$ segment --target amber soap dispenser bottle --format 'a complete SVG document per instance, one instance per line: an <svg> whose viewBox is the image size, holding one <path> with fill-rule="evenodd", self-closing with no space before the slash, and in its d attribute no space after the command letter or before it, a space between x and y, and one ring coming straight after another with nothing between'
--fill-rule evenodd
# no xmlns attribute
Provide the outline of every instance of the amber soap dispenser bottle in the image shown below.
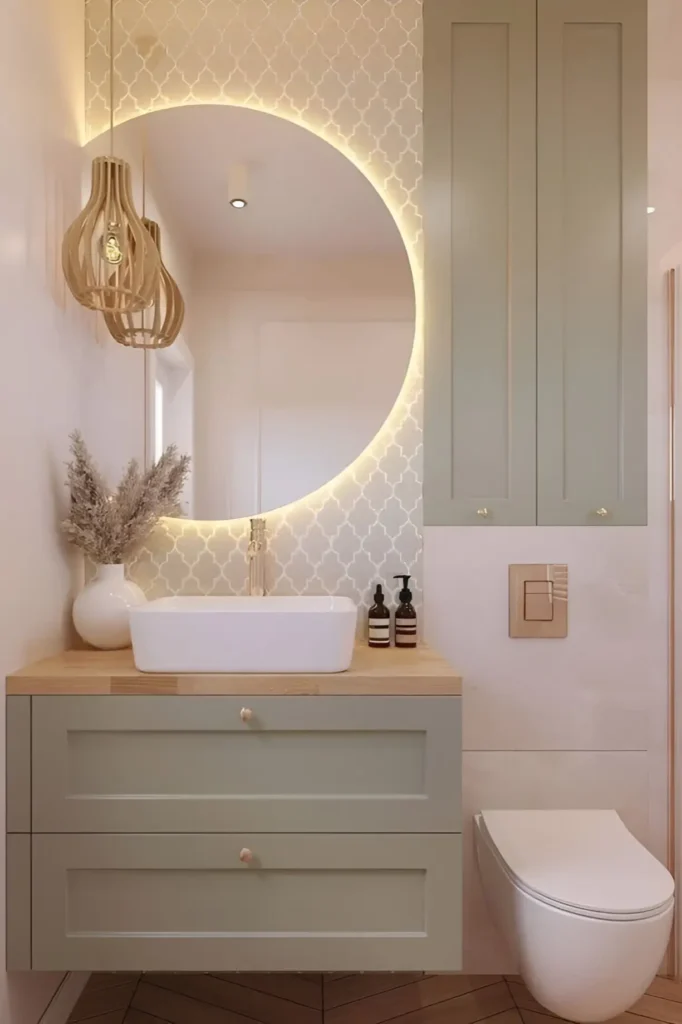
<svg viewBox="0 0 682 1024"><path fill-rule="evenodd" d="M390 623L391 618L389 609L385 605L385 600L381 584L378 584L374 595L374 603L368 613L368 643L370 647L390 648Z"/></svg>
<svg viewBox="0 0 682 1024"><path fill-rule="evenodd" d="M403 586L399 595L399 605L395 613L395 646L403 648L415 648L417 644L417 614L412 604L412 593L409 588L410 576L405 574L401 574L393 577L403 581Z"/></svg>

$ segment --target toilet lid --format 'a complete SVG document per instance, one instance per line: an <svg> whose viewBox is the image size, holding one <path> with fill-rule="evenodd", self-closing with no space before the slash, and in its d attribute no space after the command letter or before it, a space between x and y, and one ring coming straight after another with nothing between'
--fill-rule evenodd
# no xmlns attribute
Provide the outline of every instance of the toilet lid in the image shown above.
<svg viewBox="0 0 682 1024"><path fill-rule="evenodd" d="M670 901L674 893L674 882L669 872L636 840L614 810L546 811L503 811L481 811L482 821L491 840L512 875L529 891L546 900L589 913L615 915L626 915L658 910Z"/></svg>

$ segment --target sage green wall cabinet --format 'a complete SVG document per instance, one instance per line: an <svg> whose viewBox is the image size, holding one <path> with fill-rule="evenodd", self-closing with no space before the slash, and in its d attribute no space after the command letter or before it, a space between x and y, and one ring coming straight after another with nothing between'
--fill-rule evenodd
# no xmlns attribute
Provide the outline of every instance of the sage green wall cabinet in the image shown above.
<svg viewBox="0 0 682 1024"><path fill-rule="evenodd" d="M425 399L425 521L427 525L637 525L646 523L646 287L647 275L646 0L424 0L424 160L426 368Z"/></svg>

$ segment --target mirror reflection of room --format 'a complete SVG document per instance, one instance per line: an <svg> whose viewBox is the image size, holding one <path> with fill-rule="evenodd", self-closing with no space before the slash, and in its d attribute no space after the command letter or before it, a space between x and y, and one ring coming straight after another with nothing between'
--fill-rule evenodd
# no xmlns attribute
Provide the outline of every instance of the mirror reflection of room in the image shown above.
<svg viewBox="0 0 682 1024"><path fill-rule="evenodd" d="M231 519L268 512L316 491L349 466L373 440L397 399L406 374L414 338L414 288L407 253L394 219L373 185L341 152L313 133L288 121L260 111L226 106L190 106L152 113L117 128L117 147L134 166L144 164L144 204L161 226L164 259L179 284L187 307L183 329L172 347L147 353L147 452L155 459L169 443L192 455L193 470L182 500L183 515L199 519ZM104 137L90 144L94 154L107 143Z"/></svg>

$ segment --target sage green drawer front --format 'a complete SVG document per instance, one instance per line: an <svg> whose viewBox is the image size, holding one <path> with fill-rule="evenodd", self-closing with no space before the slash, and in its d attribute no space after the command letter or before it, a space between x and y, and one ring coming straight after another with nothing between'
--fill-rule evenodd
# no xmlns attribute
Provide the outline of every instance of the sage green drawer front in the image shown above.
<svg viewBox="0 0 682 1024"><path fill-rule="evenodd" d="M369 697L258 697L250 701L251 720L242 721L243 699L228 697L33 697L33 832L456 832L460 830L460 702L459 698Z"/></svg>
<svg viewBox="0 0 682 1024"><path fill-rule="evenodd" d="M173 835L38 835L33 838L33 970L274 971L455 971L461 969L461 837L456 835ZM247 865L239 859L243 848L251 849L254 861Z"/></svg>

